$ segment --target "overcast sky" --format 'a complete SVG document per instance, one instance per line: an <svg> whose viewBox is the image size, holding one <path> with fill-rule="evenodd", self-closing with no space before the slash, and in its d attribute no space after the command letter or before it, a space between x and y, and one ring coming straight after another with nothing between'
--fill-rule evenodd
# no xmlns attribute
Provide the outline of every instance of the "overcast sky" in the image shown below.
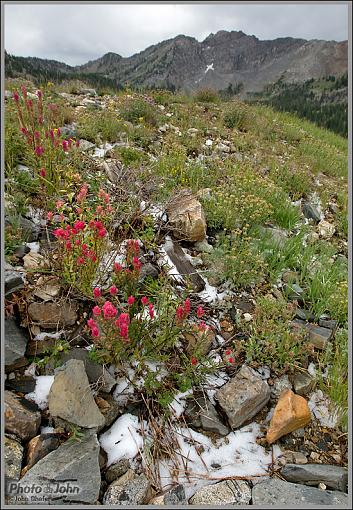
<svg viewBox="0 0 353 510"><path fill-rule="evenodd" d="M270 39L289 36L308 39L343 40L348 38L348 5L335 2L333 4L323 3L310 4L306 2L288 5L276 3L258 4L254 2L248 5L235 2L231 4L197 4L192 5L152 4L137 5L105 4L46 4L34 5L29 3L20 5L11 2L5 6L5 49L12 54L22 56L34 56L58 60L71 65L77 65L99 57L110 51L115 52L125 57L129 56L165 39L181 34L192 36L201 41L212 32L220 30L241 30L247 34L256 36L260 39Z"/></svg>

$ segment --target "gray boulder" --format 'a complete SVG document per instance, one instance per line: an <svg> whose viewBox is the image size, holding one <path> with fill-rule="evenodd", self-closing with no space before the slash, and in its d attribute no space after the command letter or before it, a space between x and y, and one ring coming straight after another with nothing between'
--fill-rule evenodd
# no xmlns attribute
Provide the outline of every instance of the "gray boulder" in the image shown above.
<svg viewBox="0 0 353 510"><path fill-rule="evenodd" d="M240 480L227 480L213 485L208 485L200 489L190 498L189 503L193 505L207 505L211 506L216 505L248 505L251 499L251 490L249 485L246 481Z"/></svg>
<svg viewBox="0 0 353 510"><path fill-rule="evenodd" d="M300 483L311 486L316 486L320 483L324 484L329 488L345 492L347 491L348 477L348 471L343 467L334 465L316 464L306 464L304 465L288 464L282 469L281 474L286 480L290 482Z"/></svg>
<svg viewBox="0 0 353 510"><path fill-rule="evenodd" d="M88 378L85 370L83 361L72 359L55 371L55 378L50 390L48 399L49 409L51 416L60 418L69 422L85 428L92 428L104 426L105 420L98 407L95 401L90 387Z"/></svg>
<svg viewBox="0 0 353 510"><path fill-rule="evenodd" d="M151 496L151 484L145 475L133 476L133 472L130 470L124 475L109 486L104 496L103 501L103 505L112 505L127 506L142 505L147 503Z"/></svg>
<svg viewBox="0 0 353 510"><path fill-rule="evenodd" d="M36 436L38 430L41 422L41 414L36 405L23 398L19 397L10 391L5 390L5 431L16 436L21 440L26 441Z"/></svg>
<svg viewBox="0 0 353 510"><path fill-rule="evenodd" d="M5 368L7 372L11 371L22 366L26 365L27 361L25 355L28 339L24 332L24 330L17 325L16 321L12 318L5 319Z"/></svg>
<svg viewBox="0 0 353 510"><path fill-rule="evenodd" d="M228 417L229 423L232 428L237 428L254 416L266 405L270 397L270 389L266 381L262 380L260 376L252 369L245 365L243 365L237 374L219 390L215 393L215 398Z"/></svg>
<svg viewBox="0 0 353 510"><path fill-rule="evenodd" d="M297 505L301 506L306 505L348 505L348 497L345 493L337 491L328 491L289 482L274 478L268 478L262 482L256 484L252 491L252 505L276 505L280 508L284 507L281 505Z"/></svg>
<svg viewBox="0 0 353 510"><path fill-rule="evenodd" d="M35 486L43 489L37 496L46 498L45 501L33 501L38 504L93 504L97 502L101 480L98 458L99 454L99 444L96 435L87 431L82 440L78 441L69 440L37 462L25 475L11 491L11 484L9 496L14 497L27 487ZM31 493L20 495L27 499L27 503L31 503Z"/></svg>
<svg viewBox="0 0 353 510"><path fill-rule="evenodd" d="M22 463L23 453L23 447L19 442L15 440L5 436L4 441L4 456L5 480L6 484L11 481L15 481L19 480L20 476Z"/></svg>
<svg viewBox="0 0 353 510"><path fill-rule="evenodd" d="M21 273L14 268L9 264L5 262L4 278L5 288L5 297L7 297L13 293L17 291L23 289L24 283Z"/></svg>
<svg viewBox="0 0 353 510"><path fill-rule="evenodd" d="M200 428L209 432L214 432L222 436L226 436L231 431L221 421L212 403L202 395L200 395L193 401L189 403L185 411L185 417L187 422L191 427Z"/></svg>

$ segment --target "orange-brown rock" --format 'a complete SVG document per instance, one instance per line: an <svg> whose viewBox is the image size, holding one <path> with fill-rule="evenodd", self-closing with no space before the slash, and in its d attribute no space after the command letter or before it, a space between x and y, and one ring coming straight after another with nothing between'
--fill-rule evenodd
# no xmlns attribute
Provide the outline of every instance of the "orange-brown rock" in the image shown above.
<svg viewBox="0 0 353 510"><path fill-rule="evenodd" d="M274 411L266 437L267 441L271 444L279 438L287 434L305 426L311 421L311 414L306 399L301 396L294 394L291 390L287 389L281 393Z"/></svg>

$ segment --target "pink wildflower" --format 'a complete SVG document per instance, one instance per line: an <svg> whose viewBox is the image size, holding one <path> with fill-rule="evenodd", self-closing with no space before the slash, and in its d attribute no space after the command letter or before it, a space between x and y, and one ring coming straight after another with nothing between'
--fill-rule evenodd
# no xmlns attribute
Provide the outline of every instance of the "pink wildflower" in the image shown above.
<svg viewBox="0 0 353 510"><path fill-rule="evenodd" d="M117 287L114 285L110 287L109 291L111 295L116 295L118 291Z"/></svg>
<svg viewBox="0 0 353 510"><path fill-rule="evenodd" d="M130 306L134 304L135 302L135 297L131 296L129 296L127 300L128 305Z"/></svg>
<svg viewBox="0 0 353 510"><path fill-rule="evenodd" d="M145 296L144 295L141 299L142 304L146 306L147 305L149 304L149 301L147 297Z"/></svg>
<svg viewBox="0 0 353 510"><path fill-rule="evenodd" d="M197 309L197 316L198 318L202 318L204 314L205 313L203 308L201 307L203 306L199 306Z"/></svg>
<svg viewBox="0 0 353 510"><path fill-rule="evenodd" d="M111 302L108 301L107 300L103 306L103 310L104 318L111 318L116 316L117 312L117 310Z"/></svg>
<svg viewBox="0 0 353 510"><path fill-rule="evenodd" d="M97 287L95 288L94 288L93 292L94 298L97 298L101 296L101 289Z"/></svg>
<svg viewBox="0 0 353 510"><path fill-rule="evenodd" d="M100 307L96 305L93 309L93 313L96 317L97 316L101 315L101 309Z"/></svg>

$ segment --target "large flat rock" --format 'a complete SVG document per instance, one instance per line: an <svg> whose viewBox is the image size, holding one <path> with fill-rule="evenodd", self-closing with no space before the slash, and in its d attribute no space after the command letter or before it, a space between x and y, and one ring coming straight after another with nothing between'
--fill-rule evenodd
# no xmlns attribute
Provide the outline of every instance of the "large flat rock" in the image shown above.
<svg viewBox="0 0 353 510"><path fill-rule="evenodd" d="M96 434L87 431L82 440L69 440L37 462L13 488L13 490L7 495L13 499L27 487L35 486L43 489L35 496L47 498L43 501L31 501L32 494L21 494L24 499L29 498L24 503L45 504L93 504L97 502L101 481L100 469L98 460L99 452L99 445Z"/></svg>
<svg viewBox="0 0 353 510"><path fill-rule="evenodd" d="M302 507L306 504L311 505L348 505L348 496L344 492L323 490L299 484L292 483L273 478L269 478L264 481L256 484L252 491L252 505L277 505L277 508L285 508L286 505L297 505Z"/></svg>

